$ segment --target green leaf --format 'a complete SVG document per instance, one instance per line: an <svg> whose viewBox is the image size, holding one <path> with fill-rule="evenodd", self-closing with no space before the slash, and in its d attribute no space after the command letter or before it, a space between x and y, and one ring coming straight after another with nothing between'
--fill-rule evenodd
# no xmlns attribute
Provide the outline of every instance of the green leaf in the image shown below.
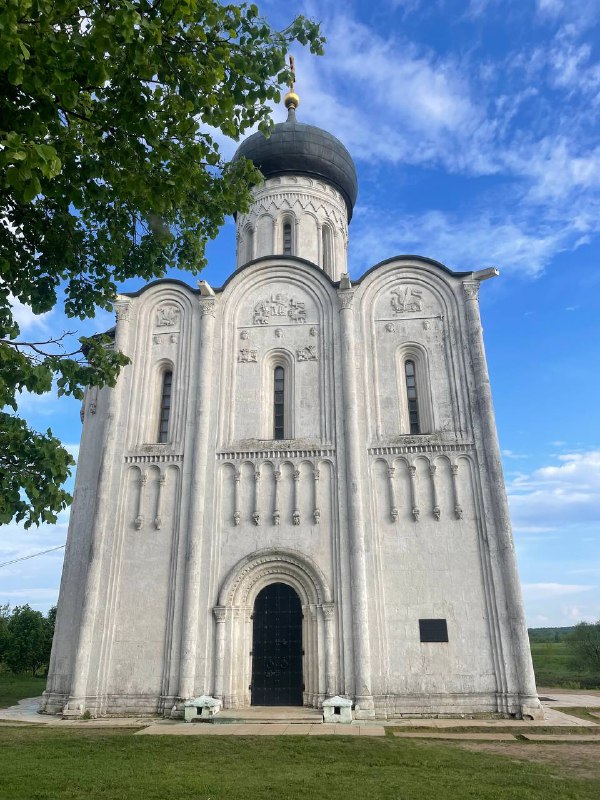
<svg viewBox="0 0 600 800"><path fill-rule="evenodd" d="M6 222L0 255L0 409L16 409L20 392L45 393L55 384L59 393L80 397L87 386L115 385L126 357L109 349L102 336L82 340L80 353L66 357L56 341L41 355L21 341L8 293L38 313L51 310L61 295L68 318L85 318L113 305L118 284L137 276L145 281L161 277L169 266L196 273L204 266L206 242L215 236L227 216L249 208L252 188L261 178L250 162L224 163L216 139L200 134L208 125L237 139L253 125L267 131L272 101L284 84L286 50L294 41L305 42L312 52L319 52L323 41L317 24L300 16L282 33L269 26L254 5L227 5L215 0L172 0L149 3L144 0L105 0L85 5L90 24L79 26L78 5L70 0L9 0L0 6L0 80L7 91L0 92L0 217ZM0 412L0 521L21 520L26 526L52 519L70 500L62 488L70 462L56 437L30 430L17 413Z"/></svg>

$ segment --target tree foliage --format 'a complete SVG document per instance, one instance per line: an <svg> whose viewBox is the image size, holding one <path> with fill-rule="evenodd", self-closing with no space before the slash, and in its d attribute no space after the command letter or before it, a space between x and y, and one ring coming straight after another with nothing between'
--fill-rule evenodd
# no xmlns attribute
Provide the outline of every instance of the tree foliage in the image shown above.
<svg viewBox="0 0 600 800"><path fill-rule="evenodd" d="M269 103L279 98L279 87L290 78L284 59L290 43L297 40L319 54L323 42L316 23L299 16L284 31L275 31L259 15L257 6L224 4L212 0L7 0L0 5L0 406L13 410L0 412L0 523L15 517L29 524L53 520L70 499L61 487L73 462L51 433L34 433L16 414L19 392L44 393L55 383L59 393L82 397L84 386L114 384L125 357L107 348L101 339L80 340L73 353L65 353L61 335L44 342L24 341L11 309L15 298L39 313L51 310L60 298L68 317L84 318L113 303L118 283L136 275L146 280L162 276L173 265L197 273L205 264L205 242L216 235L226 215L248 208L250 187L261 177L250 162L223 163L214 131L236 138L254 124L266 132L269 127Z"/></svg>
<svg viewBox="0 0 600 800"><path fill-rule="evenodd" d="M575 626L572 632L567 639L568 646L572 654L574 663L581 669L588 670L600 676L600 620L595 623L582 622Z"/></svg>
<svg viewBox="0 0 600 800"><path fill-rule="evenodd" d="M34 674L42 667L47 666L49 662L56 615L56 608L51 608L46 617L39 611L31 609L29 605L15 607L10 613L7 606L0 607L0 649L1 661L7 665L12 672L19 673L30 671Z"/></svg>

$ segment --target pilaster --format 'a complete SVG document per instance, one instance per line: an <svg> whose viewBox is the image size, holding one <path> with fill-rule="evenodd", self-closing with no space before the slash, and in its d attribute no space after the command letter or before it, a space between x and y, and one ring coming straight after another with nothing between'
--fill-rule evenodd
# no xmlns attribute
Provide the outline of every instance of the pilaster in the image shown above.
<svg viewBox="0 0 600 800"><path fill-rule="evenodd" d="M91 655L94 641L94 630L97 618L99 598L102 587L102 568L108 531L114 520L114 505L112 501L112 477L118 472L114 469L120 445L119 428L120 407L125 385L124 376L122 372L115 387L109 390L102 450L102 461L98 476L98 483L91 542L77 645L75 653L70 694L63 713L74 716L81 715L86 709ZM127 352L131 319L131 301L119 296L115 305L116 324L115 337L115 350Z"/></svg>
<svg viewBox="0 0 600 800"><path fill-rule="evenodd" d="M475 386L475 398L483 445L482 452L488 478L495 523L496 541L505 593L510 639L510 648L513 654L515 670L523 713L534 714L542 710L538 699L525 618L521 588L517 565L495 420L485 352L478 300L479 280L462 282L466 315L468 341ZM458 499L455 495L456 513L463 515Z"/></svg>
<svg viewBox="0 0 600 800"><path fill-rule="evenodd" d="M179 698L186 699L194 698L199 629L199 613L201 578L201 560L204 520L206 475L209 441L211 389L214 341L215 307L216 302L213 291L205 282L201 282L201 295L199 299L200 332L199 337L199 364L195 414L196 432L193 460L190 497L191 510L188 520L186 569L185 574L182 640L179 686Z"/></svg>
<svg viewBox="0 0 600 800"><path fill-rule="evenodd" d="M365 522L362 498L363 480L360 459L357 374L356 335L355 326L354 295L347 274L342 279L338 296L340 304L340 334L342 365L342 386L345 436L347 513L352 587L352 618L356 712L357 718L374 717L374 707L371 686L371 662L368 615L368 598L364 536Z"/></svg>

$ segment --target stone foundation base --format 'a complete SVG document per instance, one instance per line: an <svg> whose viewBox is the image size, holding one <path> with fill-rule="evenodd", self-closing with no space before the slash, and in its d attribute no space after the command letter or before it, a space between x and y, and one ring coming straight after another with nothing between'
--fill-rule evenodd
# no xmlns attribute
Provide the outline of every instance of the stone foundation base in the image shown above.
<svg viewBox="0 0 600 800"><path fill-rule="evenodd" d="M360 698L356 705L355 719L390 719L406 717L423 718L456 717L461 718L478 717L519 718L540 720L544 718L543 709L537 697L506 694L483 693L479 694L409 695L377 695L372 698ZM184 699L170 696L132 695L111 695L101 698L96 697L78 698L76 702L69 703L69 697L63 693L44 692L41 709L41 713L60 714L77 717L87 713L92 716L152 716L161 715L175 719L184 719ZM225 696L223 704L223 709L241 709L249 707L249 703L233 696ZM313 703L304 701L304 707L320 708L324 697L313 697Z"/></svg>

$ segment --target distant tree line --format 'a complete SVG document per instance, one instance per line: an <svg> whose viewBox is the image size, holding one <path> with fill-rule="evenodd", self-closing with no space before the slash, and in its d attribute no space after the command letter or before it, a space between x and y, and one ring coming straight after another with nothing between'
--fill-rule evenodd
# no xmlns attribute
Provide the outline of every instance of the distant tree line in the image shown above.
<svg viewBox="0 0 600 800"><path fill-rule="evenodd" d="M56 607L52 607L45 616L39 611L32 609L29 605L17 606L11 610L9 604L0 605L0 667L6 667L15 674L29 672L35 676L40 670L47 670L49 662L56 617Z"/></svg>
<svg viewBox="0 0 600 800"><path fill-rule="evenodd" d="M530 628L528 631L530 642L549 643L556 643L565 642L569 636L574 630L574 626L570 626L568 627L550 627Z"/></svg>
<svg viewBox="0 0 600 800"><path fill-rule="evenodd" d="M528 629L537 682L539 686L584 689L600 688L600 620L596 623L582 622L574 626L566 627L553 627Z"/></svg>
<svg viewBox="0 0 600 800"><path fill-rule="evenodd" d="M573 659L578 664L599 676L600 676L600 620L595 623L582 622L575 626L572 631L568 636L566 640Z"/></svg>

